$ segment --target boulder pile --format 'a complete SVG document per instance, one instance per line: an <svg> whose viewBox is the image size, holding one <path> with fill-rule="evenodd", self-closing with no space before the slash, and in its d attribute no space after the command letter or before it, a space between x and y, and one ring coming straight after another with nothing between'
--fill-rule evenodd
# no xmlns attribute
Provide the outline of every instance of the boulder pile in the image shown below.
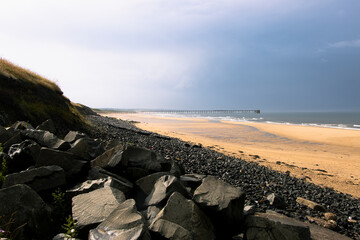
<svg viewBox="0 0 360 240"><path fill-rule="evenodd" d="M240 186L235 186L209 174L186 174L180 161L152 149L146 148L135 142L128 142L123 139L93 138L84 133L71 131L62 139L57 136L53 123L49 120L35 128L24 122L18 122L8 128L0 127L0 140L3 150L1 154L3 165L1 169L5 175L0 192L0 236L15 239L125 239L139 240L162 239L299 239L349 239L329 229L336 229L337 225L321 227L318 221L313 220L314 224L297 220L283 215L283 211L291 211L287 204L287 199L274 193L268 194L267 198L257 200L265 201L269 208L276 211L267 211L249 203L248 198L253 198ZM326 207L299 196L294 204L301 205L305 211L327 212ZM336 214L325 213L323 218L318 218L326 223L332 221L336 223ZM150 133L132 129L142 136L149 136ZM155 135L155 138L170 141L167 137Z"/></svg>

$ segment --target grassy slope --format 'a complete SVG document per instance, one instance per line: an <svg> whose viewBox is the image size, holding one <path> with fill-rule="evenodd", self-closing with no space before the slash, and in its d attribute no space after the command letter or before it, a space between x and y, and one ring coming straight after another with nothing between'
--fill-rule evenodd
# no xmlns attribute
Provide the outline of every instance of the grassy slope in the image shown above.
<svg viewBox="0 0 360 240"><path fill-rule="evenodd" d="M82 116L67 98L63 94L60 88L53 82L42 77L37 74L13 64L6 60L0 58L0 114L7 125L18 120L27 121L35 126L50 118L53 119L58 128L77 129L84 129L86 126L85 122Z"/></svg>

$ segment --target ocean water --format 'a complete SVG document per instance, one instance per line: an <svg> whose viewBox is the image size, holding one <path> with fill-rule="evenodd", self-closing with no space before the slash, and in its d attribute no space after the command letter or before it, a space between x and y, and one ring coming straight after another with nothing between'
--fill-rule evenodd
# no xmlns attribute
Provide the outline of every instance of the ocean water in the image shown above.
<svg viewBox="0 0 360 240"><path fill-rule="evenodd" d="M241 113L235 112L225 113L171 113L157 112L153 110L151 114L167 117L182 117L205 118L214 121L224 121L255 122L259 122L275 124L300 125L332 128L349 129L360 130L360 112L277 112L279 113L274 112L248 113Z"/></svg>

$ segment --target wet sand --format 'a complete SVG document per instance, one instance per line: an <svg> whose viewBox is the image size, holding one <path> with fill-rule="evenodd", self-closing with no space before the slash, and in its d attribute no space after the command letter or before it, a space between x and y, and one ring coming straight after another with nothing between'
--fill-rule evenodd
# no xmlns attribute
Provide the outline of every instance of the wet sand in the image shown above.
<svg viewBox="0 0 360 240"><path fill-rule="evenodd" d="M301 178L305 178L310 182L335 189L341 192L350 194L360 199L360 131L354 130L336 129L317 127L261 123L242 122L211 121L206 119L161 117L150 115L136 114L108 113L100 115L128 120L137 121L137 126L142 129L181 139L182 140L202 145L232 156L236 156L249 161L254 161L271 168L283 172L290 171L291 175Z"/></svg>

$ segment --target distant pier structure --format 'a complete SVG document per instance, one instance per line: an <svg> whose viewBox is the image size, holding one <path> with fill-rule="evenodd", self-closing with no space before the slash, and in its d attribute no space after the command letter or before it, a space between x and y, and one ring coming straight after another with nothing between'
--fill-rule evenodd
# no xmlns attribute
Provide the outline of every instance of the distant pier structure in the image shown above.
<svg viewBox="0 0 360 240"><path fill-rule="evenodd" d="M221 114L238 113L253 113L260 114L260 110L139 110L135 112L148 113L156 113L175 114L212 114L217 113Z"/></svg>

